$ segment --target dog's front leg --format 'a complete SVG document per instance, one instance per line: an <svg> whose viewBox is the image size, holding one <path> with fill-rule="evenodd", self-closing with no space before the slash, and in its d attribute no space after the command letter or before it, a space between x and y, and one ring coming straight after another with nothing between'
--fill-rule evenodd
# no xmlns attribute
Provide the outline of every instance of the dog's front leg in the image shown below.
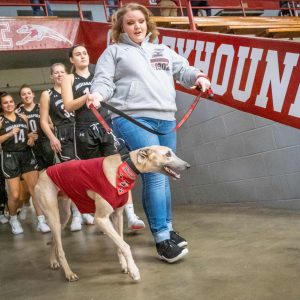
<svg viewBox="0 0 300 300"><path fill-rule="evenodd" d="M136 265L133 259L131 251L129 246L122 238L115 229L109 217L113 213L113 209L111 205L104 199L98 194L94 192L89 190L87 193L89 197L95 200L96 209L95 216L95 220L99 227L101 231L105 233L109 237L111 238L113 242L117 245L117 247L121 249L121 251L125 258L127 263L129 275L135 280L140 280L140 275L139 270Z"/></svg>
<svg viewBox="0 0 300 300"><path fill-rule="evenodd" d="M115 229L122 239L123 239L123 215L124 207L120 207L122 208L117 208L111 216L111 219ZM121 268L124 273L128 273L128 269L127 262L120 248L118 248L117 253L117 254L119 258L119 262L121 266Z"/></svg>
<svg viewBox="0 0 300 300"><path fill-rule="evenodd" d="M127 263L128 273L134 281L135 280L140 280L140 274L138 269L133 259L130 247L120 236L116 231L112 223L109 218L109 216L105 217L99 217L95 215L96 222L104 233L113 240L114 243L118 246L125 258Z"/></svg>

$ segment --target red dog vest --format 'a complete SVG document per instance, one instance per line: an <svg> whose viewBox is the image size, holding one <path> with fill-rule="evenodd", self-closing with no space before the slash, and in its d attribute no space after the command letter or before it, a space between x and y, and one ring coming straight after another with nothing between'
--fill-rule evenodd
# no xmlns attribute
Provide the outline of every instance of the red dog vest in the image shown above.
<svg viewBox="0 0 300 300"><path fill-rule="evenodd" d="M47 174L60 190L64 191L67 195L76 205L81 213L95 213L95 201L89 197L86 192L90 189L102 196L114 209L122 206L126 204L128 199L128 192L120 195L118 194L118 190L108 181L103 171L103 163L104 157L100 158L97 158L85 160L74 160L58 164L50 167L46 170Z"/></svg>

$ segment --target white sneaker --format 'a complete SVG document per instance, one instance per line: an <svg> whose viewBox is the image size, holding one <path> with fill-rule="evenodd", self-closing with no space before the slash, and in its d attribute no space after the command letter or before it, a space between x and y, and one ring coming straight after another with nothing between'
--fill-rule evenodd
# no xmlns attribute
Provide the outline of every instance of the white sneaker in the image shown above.
<svg viewBox="0 0 300 300"><path fill-rule="evenodd" d="M11 225L12 233L16 235L19 234L23 233L24 232L22 227L21 224L17 218L13 218L12 220L12 217L9 221L10 225Z"/></svg>
<svg viewBox="0 0 300 300"><path fill-rule="evenodd" d="M5 224L9 222L8 218L4 215L2 213L0 216L0 222L1 224Z"/></svg>
<svg viewBox="0 0 300 300"><path fill-rule="evenodd" d="M46 222L44 222L38 221L38 222L36 230L43 233L47 233L51 231L50 228Z"/></svg>
<svg viewBox="0 0 300 300"><path fill-rule="evenodd" d="M80 231L82 228L82 218L80 214L76 214L78 215L73 215L72 222L70 228L71 231Z"/></svg>
<svg viewBox="0 0 300 300"><path fill-rule="evenodd" d="M87 225L93 225L94 223L94 217L90 214L82 214L82 218L84 223Z"/></svg>
<svg viewBox="0 0 300 300"><path fill-rule="evenodd" d="M128 222L128 229L133 230L140 230L145 228L145 225L143 221L139 219L139 217L135 215L134 216L134 217L129 219Z"/></svg>

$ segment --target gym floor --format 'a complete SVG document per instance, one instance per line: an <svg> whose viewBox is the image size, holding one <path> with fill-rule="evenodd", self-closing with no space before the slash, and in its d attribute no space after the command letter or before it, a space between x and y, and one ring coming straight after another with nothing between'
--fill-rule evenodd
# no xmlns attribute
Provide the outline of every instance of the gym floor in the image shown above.
<svg viewBox="0 0 300 300"><path fill-rule="evenodd" d="M142 279L139 283L134 283L129 276L121 273L116 254L116 248L108 238L97 230L96 226L84 226L82 231L71 233L68 227L63 233L63 242L66 255L72 269L80 277L79 281L70 283L65 280L61 271L54 271L49 268L48 256L50 234L42 234L35 231L32 213L23 221L24 235L12 236L9 224L0 225L1 266L0 271L0 299L34 299L111 300L120 299L125 300L142 299L153 300L164 299L175 300L179 299L228 300L267 300L300 300L300 241L299 237L300 225L300 212L274 209L250 208L235 206L185 206L175 206L174 212L176 229L189 241L189 255L181 261L171 265L157 259L154 242L148 228L142 232L133 234L125 231L124 237L131 247L135 261L140 270ZM138 215L145 219L141 208L138 208Z"/></svg>

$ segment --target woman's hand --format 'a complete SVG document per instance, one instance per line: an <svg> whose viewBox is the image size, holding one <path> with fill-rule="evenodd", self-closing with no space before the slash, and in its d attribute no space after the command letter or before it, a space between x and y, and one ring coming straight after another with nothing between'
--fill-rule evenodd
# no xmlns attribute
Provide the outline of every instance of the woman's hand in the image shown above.
<svg viewBox="0 0 300 300"><path fill-rule="evenodd" d="M50 141L51 149L56 153L61 152L62 148L61 150L61 144L59 140L55 137L53 137Z"/></svg>
<svg viewBox="0 0 300 300"><path fill-rule="evenodd" d="M96 92L97 93L89 94L87 96L86 104L89 109L90 107L90 105L93 104L93 106L97 109L101 107L101 102L103 99L103 98L100 94Z"/></svg>
<svg viewBox="0 0 300 300"><path fill-rule="evenodd" d="M30 132L32 133L28 133L28 138L33 139L33 141L36 141L38 138L38 134L35 132Z"/></svg>
<svg viewBox="0 0 300 300"><path fill-rule="evenodd" d="M26 123L28 123L28 119L27 115L26 115L23 113L18 113L17 111L18 116L22 118Z"/></svg>
<svg viewBox="0 0 300 300"><path fill-rule="evenodd" d="M30 145L28 146L33 147L35 144L35 142L33 138L32 137L28 137L27 145Z"/></svg>
<svg viewBox="0 0 300 300"><path fill-rule="evenodd" d="M9 132L10 136L14 136L18 134L20 132L20 128L16 127L14 128Z"/></svg>
<svg viewBox="0 0 300 300"><path fill-rule="evenodd" d="M201 88L202 92L204 92L208 91L211 87L211 83L208 77L203 73L198 73L196 76L195 86L197 86Z"/></svg>

